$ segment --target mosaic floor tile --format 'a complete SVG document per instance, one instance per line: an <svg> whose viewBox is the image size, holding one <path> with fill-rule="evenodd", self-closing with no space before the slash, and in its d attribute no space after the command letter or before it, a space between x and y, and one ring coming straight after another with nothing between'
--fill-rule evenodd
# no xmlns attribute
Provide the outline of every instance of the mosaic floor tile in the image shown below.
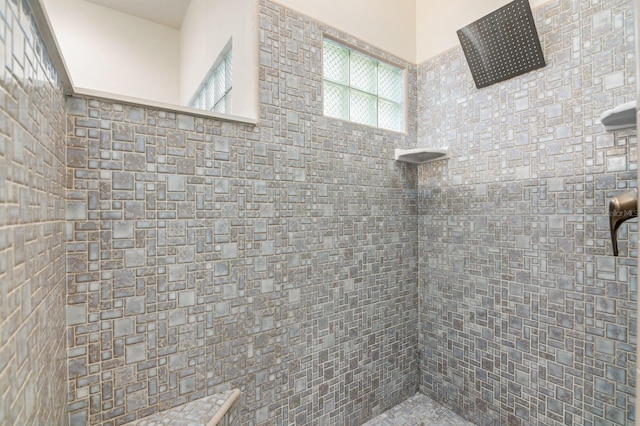
<svg viewBox="0 0 640 426"><path fill-rule="evenodd" d="M419 393L366 423L362 426L473 426L474 424L458 416L454 412L439 404L422 394Z"/></svg>

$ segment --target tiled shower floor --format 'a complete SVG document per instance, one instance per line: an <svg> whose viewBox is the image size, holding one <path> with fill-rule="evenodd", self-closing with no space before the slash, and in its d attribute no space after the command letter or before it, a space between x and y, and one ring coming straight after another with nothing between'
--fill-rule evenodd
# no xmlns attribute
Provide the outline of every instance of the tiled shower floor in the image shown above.
<svg viewBox="0 0 640 426"><path fill-rule="evenodd" d="M438 404L424 395L419 393L404 402L396 406L366 423L362 426L474 426L474 424L460 417L450 410Z"/></svg>

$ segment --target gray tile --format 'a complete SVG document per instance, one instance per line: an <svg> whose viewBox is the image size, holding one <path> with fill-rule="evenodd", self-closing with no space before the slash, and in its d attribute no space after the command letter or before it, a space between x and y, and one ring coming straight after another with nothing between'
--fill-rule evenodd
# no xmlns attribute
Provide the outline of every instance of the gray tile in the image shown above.
<svg viewBox="0 0 640 426"><path fill-rule="evenodd" d="M548 63L545 68L479 90L475 88L461 49L455 48L418 65L418 146L448 146L452 154L446 162L421 166L418 173L419 211L426 215L419 230L419 318L420 390L429 397L464 414L476 424L552 425L575 424L633 424L634 420L633 392L624 384L634 372L633 362L620 364L613 359L635 360L628 319L636 316L635 281L628 272L635 267L637 252L637 224L629 224L621 234L624 247L620 257L612 257L605 201L614 194L637 186L636 159L636 130L605 133L597 116L604 110L635 97L635 84L627 84L633 73L627 42L630 28L620 24L629 17L631 2L584 2L562 0L546 3L534 9L534 17ZM590 34L589 41L576 39L577 34ZM574 78L562 79L568 69Z"/></svg>
<svg viewBox="0 0 640 426"><path fill-rule="evenodd" d="M99 100L71 101L66 155L73 179L60 170L51 205L68 205L69 232L56 228L54 240L65 240L69 272L59 276L58 302L64 307L62 289L67 285L69 303L80 308L71 314L69 353L87 362L69 361L69 383L70 411L75 422L117 424L235 386L244 388L247 403L239 424L356 425L414 395L417 389L480 424L590 424L621 422L621 413L633 413L634 337L629 317L634 319L637 240L635 223L624 227L620 258L610 258L603 202L615 192L635 186L635 164L621 160L635 153L634 133L603 134L596 115L615 100L632 99L635 85L621 85L635 65L628 46L631 3L555 1L536 9L536 21L550 62L546 68L478 91L473 85L460 49L452 49L417 67L275 3L260 0L261 119L258 127ZM408 134L388 132L323 117L321 38L326 33L407 69ZM394 164L393 147L450 146L451 159L417 167ZM26 228L17 241L17 275L31 252L20 247L32 240ZM443 424L458 424L439 406L428 417ZM595 34L594 40L572 51L576 34ZM615 393L601 404L589 406L607 392ZM29 156L23 137L21 156ZM59 250L53 241L45 252ZM35 235L50 235L46 226Z"/></svg>
<svg viewBox="0 0 640 426"><path fill-rule="evenodd" d="M452 411L437 403L422 394L418 393L410 398L394 407L363 424L363 426L446 426L452 425L459 426L471 426L475 424L459 416Z"/></svg>
<svg viewBox="0 0 640 426"><path fill-rule="evenodd" d="M67 300L66 295L66 253L69 234L66 220L81 221L87 218L86 199L66 192L70 169L76 165L84 166L87 151L71 144L68 153L65 141L66 113L84 115L86 100L72 101L66 106L58 76L48 57L34 21L29 2L5 2L0 5L0 49L3 57L0 61L0 186L0 284L0 354L0 424L69 424L66 393L68 392L67 374L84 378L87 374L87 357L78 356L66 361L66 320L74 324L86 324L86 308L81 300ZM89 252L85 246L70 245L69 270L82 269ZM78 283L79 292L85 286Z"/></svg>

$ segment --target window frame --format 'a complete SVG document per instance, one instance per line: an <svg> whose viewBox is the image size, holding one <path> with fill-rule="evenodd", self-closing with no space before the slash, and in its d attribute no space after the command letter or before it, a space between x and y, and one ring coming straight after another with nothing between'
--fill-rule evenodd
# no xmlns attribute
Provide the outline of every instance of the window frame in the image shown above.
<svg viewBox="0 0 640 426"><path fill-rule="evenodd" d="M407 68L392 62L388 59L375 54L370 53L334 37L328 34L323 34L322 41L322 50L323 116L335 119L367 126L389 131L398 132L406 134L408 126L407 119ZM325 66L325 43L330 43L349 52L347 76L348 85L333 79L327 78ZM373 93L352 85L351 71L352 67L352 56L354 53L376 63L376 71L375 82L376 86L375 93ZM399 101L382 96L379 94L380 65L387 67L399 73L401 81L402 93ZM351 109L352 92L360 96L371 96L375 97L375 124L354 120ZM347 106L348 118L341 117L328 114L325 107L327 99L327 87L333 86L340 86L348 92ZM380 107L381 101L392 104L400 108L401 124L392 128L380 126Z"/></svg>

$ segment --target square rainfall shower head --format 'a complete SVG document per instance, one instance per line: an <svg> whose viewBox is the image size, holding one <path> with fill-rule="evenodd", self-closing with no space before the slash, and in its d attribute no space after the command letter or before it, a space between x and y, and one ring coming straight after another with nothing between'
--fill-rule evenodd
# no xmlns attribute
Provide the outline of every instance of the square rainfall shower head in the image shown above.
<svg viewBox="0 0 640 426"><path fill-rule="evenodd" d="M516 0L457 31L458 36L477 88L481 88L528 72L545 66L545 61L528 0Z"/></svg>

